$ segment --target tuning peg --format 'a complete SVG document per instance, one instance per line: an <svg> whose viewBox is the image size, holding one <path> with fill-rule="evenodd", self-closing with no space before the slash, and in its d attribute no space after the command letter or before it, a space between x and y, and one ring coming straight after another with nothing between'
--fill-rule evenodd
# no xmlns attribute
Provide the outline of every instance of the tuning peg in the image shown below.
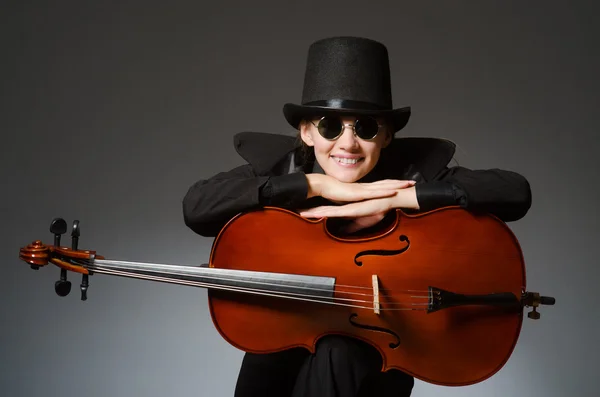
<svg viewBox="0 0 600 397"><path fill-rule="evenodd" d="M62 297L66 296L70 293L71 289L71 282L67 280L67 272L65 269L61 269L60 275L60 279L59 280L55 282L55 291L58 295Z"/></svg>
<svg viewBox="0 0 600 397"><path fill-rule="evenodd" d="M77 251L78 247L78 241L80 234L79 223L78 219L73 222L72 234L71 232L72 242L72 249ZM80 286L81 294L81 300L87 300L87 290L89 286L89 282L88 275L84 274L82 277L82 282Z"/></svg>
<svg viewBox="0 0 600 397"><path fill-rule="evenodd" d="M60 218L55 218L51 223L50 228L50 232L54 234L54 245L56 246L60 246L60 243L61 235L67 232L67 225L64 219Z"/></svg>
<svg viewBox="0 0 600 397"><path fill-rule="evenodd" d="M86 299L87 301L87 290L89 286L88 277L90 277L86 274L85 273L82 277L82 282L80 286L81 292L81 300L85 301Z"/></svg>
<svg viewBox="0 0 600 397"><path fill-rule="evenodd" d="M78 247L78 242L80 234L79 226L79 222L80 221L76 220L73 222L73 226L71 234L72 240L72 249L77 251Z"/></svg>
<svg viewBox="0 0 600 397"><path fill-rule="evenodd" d="M63 280L61 276L61 280L55 282L55 292L56 292L58 296L64 297L68 295L70 293L71 289L71 282L66 280Z"/></svg>
<svg viewBox="0 0 600 397"><path fill-rule="evenodd" d="M54 245L58 247L61 243L61 235L67 232L67 225L65 220L61 218L55 218L51 223L50 228L50 232L54 234ZM60 279L55 282L55 291L58 295L62 297L66 296L70 293L71 287L71 283L67 279L67 273L65 269L61 269L60 275Z"/></svg>

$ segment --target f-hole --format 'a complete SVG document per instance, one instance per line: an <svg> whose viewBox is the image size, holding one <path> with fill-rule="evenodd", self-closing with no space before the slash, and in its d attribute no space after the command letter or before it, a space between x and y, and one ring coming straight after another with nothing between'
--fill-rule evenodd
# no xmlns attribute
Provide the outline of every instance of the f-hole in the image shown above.
<svg viewBox="0 0 600 397"><path fill-rule="evenodd" d="M389 329L370 325L361 324L353 320L359 316L355 313L352 313L349 318L349 322L354 326L364 329L376 332L380 332L388 334L395 338L395 342L390 342L388 346L392 349L395 349L399 347L401 342L400 341L400 336L393 331Z"/></svg>
<svg viewBox="0 0 600 397"><path fill-rule="evenodd" d="M371 255L388 256L392 256L401 254L407 250L410 246L410 241L406 235L400 235L398 239L402 242L406 242L405 246L397 250L370 250L362 251L356 254L354 261L357 266L362 266L363 262L358 260L360 258L364 256Z"/></svg>

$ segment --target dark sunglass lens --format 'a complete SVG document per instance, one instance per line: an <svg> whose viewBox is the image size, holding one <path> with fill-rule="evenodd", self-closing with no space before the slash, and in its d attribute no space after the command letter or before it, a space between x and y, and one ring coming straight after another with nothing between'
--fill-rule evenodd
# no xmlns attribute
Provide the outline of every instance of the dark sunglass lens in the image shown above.
<svg viewBox="0 0 600 397"><path fill-rule="evenodd" d="M341 122L339 118L331 117L324 117L319 121L318 128L320 134L326 139L330 140L336 138L340 133L342 127Z"/></svg>
<svg viewBox="0 0 600 397"><path fill-rule="evenodd" d="M379 126L377 125L377 121L372 117L362 117L356 121L356 134L359 138L366 139L370 139L374 138L377 134L377 130L379 130Z"/></svg>
<svg viewBox="0 0 600 397"><path fill-rule="evenodd" d="M356 120L355 130L357 135L362 139L371 139L375 137L378 131L378 125L377 120L371 117L364 117Z"/></svg>

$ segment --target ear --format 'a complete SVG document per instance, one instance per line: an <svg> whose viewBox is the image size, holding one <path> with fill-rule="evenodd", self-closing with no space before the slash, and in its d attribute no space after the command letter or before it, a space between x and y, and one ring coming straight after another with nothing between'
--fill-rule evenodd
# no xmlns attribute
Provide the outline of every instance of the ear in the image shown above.
<svg viewBox="0 0 600 397"><path fill-rule="evenodd" d="M385 148L392 142L393 138L393 135L386 127L384 140L382 146L384 148Z"/></svg>
<svg viewBox="0 0 600 397"><path fill-rule="evenodd" d="M306 120L302 120L299 125L300 127L300 132L301 138L307 146L314 146L314 142L312 138L312 133L309 128L309 124Z"/></svg>

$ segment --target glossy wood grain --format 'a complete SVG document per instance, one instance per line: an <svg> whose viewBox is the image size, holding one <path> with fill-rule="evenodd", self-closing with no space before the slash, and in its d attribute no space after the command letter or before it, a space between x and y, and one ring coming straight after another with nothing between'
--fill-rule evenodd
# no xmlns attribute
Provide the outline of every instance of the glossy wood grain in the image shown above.
<svg viewBox="0 0 600 397"><path fill-rule="evenodd" d="M336 298L348 298L346 286L360 287L365 308L349 307L209 290L209 304L214 324L225 340L244 351L266 353L301 346L313 351L319 338L328 334L346 335L366 341L378 349L383 358L383 370L397 368L430 383L456 386L477 383L495 374L508 360L518 339L522 322L522 307L504 308L488 306L460 306L429 313L425 310L388 310L401 302L408 304L427 302L422 297L431 286L462 294L487 294L510 291L518 300L525 289L525 267L518 242L505 224L491 216L476 216L461 209L450 207L410 217L398 210L395 226L381 235L363 239L344 239L328 234L325 220L310 221L282 209L269 209L248 213L233 219L215 240L209 261L211 267L336 277ZM373 311L373 274L379 279L380 314ZM361 266L355 262L358 252L402 251L395 255L366 255L360 258Z"/></svg>

